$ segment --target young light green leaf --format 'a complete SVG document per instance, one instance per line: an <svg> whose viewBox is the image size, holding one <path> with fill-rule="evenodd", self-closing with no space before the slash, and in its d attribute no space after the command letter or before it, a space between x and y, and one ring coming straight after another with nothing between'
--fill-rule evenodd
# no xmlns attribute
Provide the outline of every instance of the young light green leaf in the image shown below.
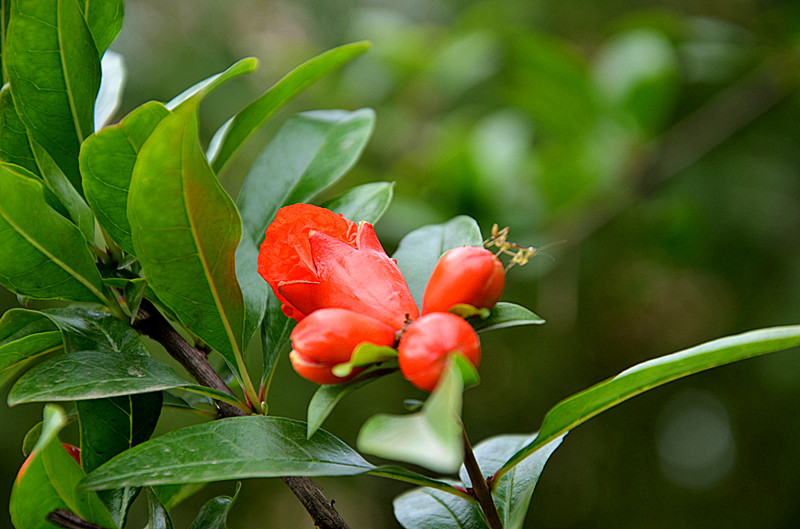
<svg viewBox="0 0 800 529"><path fill-rule="evenodd" d="M502 477L494 487L493 498L505 529L521 529L523 524L534 489L548 459L563 440L563 436L552 441L518 465L510 472ZM490 477L518 450L535 439L536 434L531 435L501 435L483 441L474 447L474 452L483 476ZM468 488L471 484L466 470L462 464L459 476Z"/></svg>
<svg viewBox="0 0 800 529"><path fill-rule="evenodd" d="M95 102L94 127L98 131L108 124L121 102L126 75L126 71L122 55L108 50L102 57L101 63L102 77L97 98Z"/></svg>
<svg viewBox="0 0 800 529"><path fill-rule="evenodd" d="M136 278L126 283L123 289L123 295L125 303L128 308L130 314L131 322L135 319L144 296L147 284L146 278Z"/></svg>
<svg viewBox="0 0 800 529"><path fill-rule="evenodd" d="M342 214L345 218L358 222L362 220L374 224L382 217L392 200L394 186L394 182L376 182L365 184L355 187L336 197L324 203L323 207Z"/></svg>
<svg viewBox="0 0 800 529"><path fill-rule="evenodd" d="M142 148L133 171L128 200L128 217L131 225L133 245L145 276L161 302L176 314L184 325L223 355L241 379L243 374L242 346L244 326L244 300L236 275L234 252L241 236L241 221L235 206L208 165L199 145L196 110L198 99L192 99L161 121Z"/></svg>
<svg viewBox="0 0 800 529"><path fill-rule="evenodd" d="M255 162L243 184L237 202L243 221L245 235L258 247L261 243L267 226L273 219L277 210L283 205L308 201L341 178L359 157L374 128L375 113L370 109L363 109L352 112L333 110L307 112L299 114L288 120Z"/></svg>
<svg viewBox="0 0 800 529"><path fill-rule="evenodd" d="M637 395L671 381L715 367L800 345L800 325L761 329L719 339L639 364L612 378L564 400L552 408L545 416L539 434L535 440L519 450L500 468L495 476L496 481L528 457L577 426L606 410Z"/></svg>
<svg viewBox="0 0 800 529"><path fill-rule="evenodd" d="M39 299L57 298L110 304L104 293L102 281L83 237L75 226L53 210L45 201L41 182L33 175L21 167L2 163L0 167L0 284L17 294Z"/></svg>
<svg viewBox="0 0 800 529"><path fill-rule="evenodd" d="M83 487L90 489L100 489L124 486L214 481L255 477L270 477L300 475L309 476L337 476L361 474L375 468L354 451L331 434L320 430L310 439L306 439L306 426L303 422L271 416L251 416L231 418L192 426L176 430L132 448L94 471L84 480Z"/></svg>
<svg viewBox="0 0 800 529"><path fill-rule="evenodd" d="M512 303L504 302L499 302L491 310L488 318L470 320L477 332L481 332L509 327L522 325L541 324L546 323L544 320L526 308Z"/></svg>
<svg viewBox="0 0 800 529"><path fill-rule="evenodd" d="M46 406L44 414L44 420L42 432L32 454L27 461L24 472L14 481L9 507L12 522L15 527L29 529L49 529L53 527L46 519L46 514L58 509L66 509L86 520L107 528L118 527L95 493L77 489L77 484L85 476L80 467L64 449L58 440L57 433L66 423L64 412L55 406Z"/></svg>
<svg viewBox="0 0 800 529"><path fill-rule="evenodd" d="M153 488L147 487L146 489L146 495L148 502L148 523L145 529L173 529L173 525L166 506L162 504L159 498L154 491Z"/></svg>
<svg viewBox="0 0 800 529"><path fill-rule="evenodd" d="M416 464L443 473L450 473L457 470L463 457L460 416L464 385L461 366L455 359L460 355L454 355L445 374L425 404L421 412L403 416L395 416L379 414L368 419L359 432L357 443L358 448L364 452L382 457Z"/></svg>
<svg viewBox="0 0 800 529"><path fill-rule="evenodd" d="M147 489L152 491L161 503L168 513L177 505L192 496L206 486L206 483L186 483L184 484L156 485Z"/></svg>
<svg viewBox="0 0 800 529"><path fill-rule="evenodd" d="M332 373L339 377L343 378L349 376L352 372L354 368L361 367L394 359L397 357L397 350L391 347L383 346L379 346L366 342L360 344L354 349L348 362L335 365L332 369Z"/></svg>
<svg viewBox="0 0 800 529"><path fill-rule="evenodd" d="M381 377L396 371L392 368L383 368L385 369L372 370L362 374L355 378L342 384L324 385L320 386L313 396L309 403L307 413L307 438L309 438L319 429L338 403L346 396L360 388Z"/></svg>
<svg viewBox="0 0 800 529"><path fill-rule="evenodd" d="M100 60L95 44L77 0L63 0L56 2L41 2L37 0L12 0L10 4L11 15L5 42L5 63L17 112L34 140L49 153L78 192L82 193L81 177L78 167L78 156L80 145L93 131L94 105L101 79Z"/></svg>
<svg viewBox="0 0 800 529"><path fill-rule="evenodd" d="M27 130L17 114L9 85L4 85L0 91L0 160L23 167L33 173L38 173L38 168L31 149Z"/></svg>
<svg viewBox="0 0 800 529"><path fill-rule="evenodd" d="M114 40L122 27L124 10L124 5L123 0L79 0L79 5L90 30L99 55L102 56L107 49Z"/></svg>
<svg viewBox="0 0 800 529"><path fill-rule="evenodd" d="M212 499L205 503L201 509L196 519L194 520L189 529L227 529L226 523L228 514L236 499L241 488L241 483L237 483L236 490L233 497L221 496Z"/></svg>
<svg viewBox="0 0 800 529"><path fill-rule="evenodd" d="M190 100L195 100L191 105L199 103L204 97L223 84L232 79L240 75L254 71L258 64L258 60L252 57L241 59L222 72L197 83L180 94L171 100L165 105L168 110L172 111L177 109L181 104Z"/></svg>
<svg viewBox="0 0 800 529"><path fill-rule="evenodd" d="M425 226L410 233L401 240L397 250L393 256L407 281L410 290L417 304L421 306L424 289L436 264L443 253L453 248L461 246L480 246L482 242L480 230L475 220L467 216L458 216L443 224Z"/></svg>
<svg viewBox="0 0 800 529"><path fill-rule="evenodd" d="M94 351L79 351L54 358L35 367L20 378L12 388L8 396L8 406L29 402L64 401L94 399L150 392L189 385L167 365L157 360L145 356L133 357L113 353Z"/></svg>
<svg viewBox="0 0 800 529"><path fill-rule="evenodd" d="M402 526L407 529L489 529L483 517L479 506L460 497L426 487L412 490L403 494L393 501L395 517Z"/></svg>
<svg viewBox="0 0 800 529"><path fill-rule="evenodd" d="M83 177L84 190L87 202L91 205L101 225L121 248L130 254L134 253L130 225L127 213L128 192L135 163L142 147L160 122L170 113L160 102L148 102L132 111L117 125L105 128L87 139L82 146L80 154L80 166Z"/></svg>
<svg viewBox="0 0 800 529"><path fill-rule="evenodd" d="M219 147L209 152L214 171L218 173L233 155L256 130L279 108L307 86L321 77L367 50L370 45L365 42L357 42L332 49L298 66L235 116L211 142Z"/></svg>

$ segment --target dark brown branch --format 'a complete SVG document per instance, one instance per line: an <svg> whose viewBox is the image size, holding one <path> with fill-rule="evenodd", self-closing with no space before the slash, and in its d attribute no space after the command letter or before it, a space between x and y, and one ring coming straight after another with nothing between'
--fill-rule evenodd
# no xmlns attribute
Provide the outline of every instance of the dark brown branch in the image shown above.
<svg viewBox="0 0 800 529"><path fill-rule="evenodd" d="M488 525L490 529L503 529L503 524L500 518L494 502L487 482L480 469L465 430L462 427L462 435L464 451L464 465L469 476L472 487L471 490L478 502L487 520Z"/></svg>
<svg viewBox="0 0 800 529"><path fill-rule="evenodd" d="M93 523L87 521L67 510L63 509L59 509L49 513L46 518L49 522L59 527L66 529L104 529L104 528Z"/></svg>
<svg viewBox="0 0 800 529"><path fill-rule="evenodd" d="M145 300L141 305L135 327L138 331L160 343L174 359L184 367L194 379L204 386L232 395L234 394L210 364L205 354L193 346L179 333L168 322L151 303ZM283 477L282 479L300 501L313 520L315 525L321 529L349 529L346 523L323 493L319 486L307 477ZM221 402L216 402L219 410L218 418L242 416L246 413L237 407Z"/></svg>

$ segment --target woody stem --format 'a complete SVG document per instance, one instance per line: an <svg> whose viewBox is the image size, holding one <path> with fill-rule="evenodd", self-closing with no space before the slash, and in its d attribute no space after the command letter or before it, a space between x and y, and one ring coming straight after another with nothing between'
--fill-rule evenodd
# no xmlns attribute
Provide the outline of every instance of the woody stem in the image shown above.
<svg viewBox="0 0 800 529"><path fill-rule="evenodd" d="M462 428L462 435L464 451L464 465L469 476L472 487L471 492L477 500L485 516L490 529L503 529L503 525L492 497L491 492L478 464L466 433L466 430Z"/></svg>

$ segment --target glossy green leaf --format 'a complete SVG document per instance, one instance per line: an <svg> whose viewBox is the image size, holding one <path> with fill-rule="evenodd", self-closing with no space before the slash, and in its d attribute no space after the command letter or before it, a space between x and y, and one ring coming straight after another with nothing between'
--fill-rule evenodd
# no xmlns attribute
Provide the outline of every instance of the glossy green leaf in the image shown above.
<svg viewBox="0 0 800 529"><path fill-rule="evenodd" d="M99 55L101 56L114 40L122 27L124 10L124 5L123 0L79 0L79 5L93 37Z"/></svg>
<svg viewBox="0 0 800 529"><path fill-rule="evenodd" d="M97 132L108 124L121 103L126 74L126 70L122 56L119 54L108 50L102 57L101 62L102 79L95 104L94 127Z"/></svg>
<svg viewBox="0 0 800 529"><path fill-rule="evenodd" d="M263 239L265 230L279 208L284 205L308 201L341 178L359 157L373 130L375 115L371 109L362 109L353 112L334 110L306 112L299 114L288 120L255 162L242 186L237 203L242 216L245 235L258 246Z"/></svg>
<svg viewBox="0 0 800 529"><path fill-rule="evenodd" d="M205 503L201 509L196 519L194 520L189 529L226 529L227 516L237 497L241 488L241 484L237 483L236 490L233 497L221 496L212 499Z"/></svg>
<svg viewBox="0 0 800 529"><path fill-rule="evenodd" d="M41 182L33 175L20 167L0 163L0 284L17 294L39 299L57 298L110 304L105 296L100 275L83 237L75 226L53 210L45 201Z"/></svg>
<svg viewBox="0 0 800 529"><path fill-rule="evenodd" d="M145 489L148 502L148 522L145 529L173 529L173 525L167 509L162 503L152 488L149 487Z"/></svg>
<svg viewBox="0 0 800 529"><path fill-rule="evenodd" d="M406 483L422 486L447 493L448 495L474 502L474 498L459 484L453 482L434 479L414 472L402 467L391 465L383 465L375 468L367 473L370 475L387 478Z"/></svg>
<svg viewBox="0 0 800 529"><path fill-rule="evenodd" d="M57 437L58 431L66 424L66 418L62 410L54 406L46 406L44 414L44 422L42 432L22 475L15 480L10 500L9 509L13 525L18 528L33 529L52 529L52 525L45 519L46 514L57 509L66 509L91 522L107 528L115 528L116 524L95 493L79 490L76 485L85 476L80 467L67 453L61 445Z"/></svg>
<svg viewBox="0 0 800 529"><path fill-rule="evenodd" d="M78 307L67 307L69 308L47 309L41 313L47 317L61 329L67 353L86 350L105 352L133 358L149 355L138 334L130 325L104 312Z"/></svg>
<svg viewBox="0 0 800 529"><path fill-rule="evenodd" d="M148 439L152 433L160 415L162 400L161 392L108 398L77 401L76 406L80 430L81 464L85 472L89 472L118 454ZM128 508L139 492L139 488L129 487L102 491L97 494L107 507L119 527L124 526Z"/></svg>
<svg viewBox="0 0 800 529"><path fill-rule="evenodd" d="M402 526L407 529L489 529L477 504L441 491L428 488L421 488L412 490L396 498L393 503L395 517Z"/></svg>
<svg viewBox="0 0 800 529"><path fill-rule="evenodd" d="M79 145L93 132L94 105L101 78L100 59L93 39L77 0L66 0L42 2L38 0L12 0L10 4L11 15L6 36L6 67L18 114L34 140L49 153L75 188L81 193L82 187L78 164Z"/></svg>
<svg viewBox="0 0 800 529"><path fill-rule="evenodd" d="M268 309L267 305L271 292L267 283L258 273L258 247L250 243L245 236L241 240L235 252L235 259L236 275L243 294L244 309L243 348L247 345L261 324Z"/></svg>
<svg viewBox="0 0 800 529"><path fill-rule="evenodd" d="M73 186L61 169L47 152L38 143L32 143L31 148L38 167L38 171L44 181L67 212L68 216L80 231L87 243L94 242L95 219L93 213L83 198Z"/></svg>
<svg viewBox="0 0 800 529"><path fill-rule="evenodd" d="M90 474L82 484L88 489L98 489L137 485L202 482L255 477L271 477L296 475L315 476L336 476L361 474L374 468L357 453L329 433L320 430L310 439L306 439L306 423L284 418L265 416L233 417L176 430L137 446L113 459Z"/></svg>
<svg viewBox="0 0 800 529"><path fill-rule="evenodd" d="M197 83L186 90L171 100L165 105L168 110L172 111L176 109L185 102L194 99L194 104L198 102L211 92L228 81L240 75L254 71L259 63L256 58L244 58L236 62L224 71Z"/></svg>
<svg viewBox="0 0 800 529"><path fill-rule="evenodd" d="M182 484L156 485L148 488L154 493L165 509L169 512L177 505L192 496L206 486L206 483L186 483Z"/></svg>
<svg viewBox="0 0 800 529"><path fill-rule="evenodd" d="M59 350L64 346L60 331L53 322L39 312L25 309L12 309L5 312L0 320L0 372L19 366L27 360Z"/></svg>
<svg viewBox="0 0 800 529"><path fill-rule="evenodd" d="M12 388L8 396L9 406L29 402L64 401L101 398L158 391L187 385L186 381L176 374L169 366L155 359L143 356L139 357L124 356L120 354L95 351L79 351L54 358L35 367L20 378Z"/></svg>
<svg viewBox="0 0 800 529"><path fill-rule="evenodd" d="M141 148L161 121L169 112L160 102L148 102L129 113L119 124L105 128L87 139L83 144L80 154L80 165L84 181L84 190L87 202L91 205L100 223L120 247L130 254L134 253L130 225L127 213L128 192L135 163Z"/></svg>
<svg viewBox="0 0 800 529"><path fill-rule="evenodd" d="M522 325L541 324L546 322L527 308L512 303L504 302L499 302L491 311L488 318L482 320L480 319L470 320L476 330L480 332L497 329Z"/></svg>
<svg viewBox="0 0 800 529"><path fill-rule="evenodd" d="M510 472L503 476L494 487L493 499L505 529L521 529L523 524L534 489L548 459L560 444L563 436L552 441L518 465ZM537 434L531 435L501 435L483 441L474 447L474 452L483 476L490 477L518 450L534 440ZM465 486L470 487L471 483L466 470L462 465L460 476Z"/></svg>
<svg viewBox="0 0 800 529"><path fill-rule="evenodd" d="M0 160L23 167L33 173L38 173L38 168L31 149L27 131L15 108L9 84L0 89Z"/></svg>
<svg viewBox="0 0 800 529"><path fill-rule="evenodd" d="M345 397L358 389L383 376L396 371L392 368L383 368L385 369L374 370L364 373L356 377L351 380L340 384L324 385L320 386L315 393L309 403L307 413L307 438L309 438L319 429L338 403Z"/></svg>
<svg viewBox="0 0 800 529"><path fill-rule="evenodd" d="M131 226L134 249L149 284L164 304L177 315L185 326L224 356L241 379L244 367L241 353L244 327L244 299L236 276L234 254L241 235L241 222L235 206L208 165L199 146L195 98L193 104L185 104L161 121L142 148L133 171L128 200L128 215Z"/></svg>
<svg viewBox="0 0 800 529"><path fill-rule="evenodd" d="M497 477L502 476L533 454L572 429L604 411L639 394L668 382L718 366L800 345L800 326L784 326L757 330L716 340L639 364L612 378L564 400L551 409L545 416L539 434L535 440L519 450L498 470Z"/></svg>
<svg viewBox="0 0 800 529"><path fill-rule="evenodd" d="M365 42L357 42L332 49L298 66L241 111L216 135L212 142L216 147L209 149L209 155L215 172L219 172L233 155L256 130L279 108L307 86L321 77L367 50L370 45Z"/></svg>
<svg viewBox="0 0 800 529"><path fill-rule="evenodd" d="M392 200L394 186L394 182L376 182L365 184L355 187L336 197L324 203L323 207L342 214L345 218L358 222L362 220L374 224L382 217Z"/></svg>
<svg viewBox="0 0 800 529"><path fill-rule="evenodd" d="M410 290L417 304L421 306L422 298L425 287L432 272L441 255L450 249L461 246L479 246L483 243L480 230L476 222L468 216L458 216L443 224L425 226L409 233L401 240L397 250L393 256L407 281Z"/></svg>
<svg viewBox="0 0 800 529"><path fill-rule="evenodd" d="M381 457L412 463L443 473L450 473L457 470L463 458L460 417L464 385L461 366L459 361L460 355L453 355L447 371L423 407L421 412L403 416L380 414L371 417L362 427L358 435L357 446L361 451Z"/></svg>

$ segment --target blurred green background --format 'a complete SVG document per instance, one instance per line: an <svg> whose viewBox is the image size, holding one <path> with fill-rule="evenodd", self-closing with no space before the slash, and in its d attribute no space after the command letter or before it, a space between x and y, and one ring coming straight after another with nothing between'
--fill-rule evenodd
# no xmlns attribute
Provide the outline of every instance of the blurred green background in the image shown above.
<svg viewBox="0 0 800 529"><path fill-rule="evenodd" d="M376 228L388 251L410 230L463 213L476 217L486 234L494 222L511 227L510 239L529 246L564 240L522 268L512 269L505 299L526 305L548 321L544 326L497 331L484 336L483 384L465 394L464 420L473 442L500 433L536 431L546 410L565 397L641 361L718 337L756 328L800 322L800 6L796 1L740 0L648 1L462 0L406 1L316 0L293 1L135 0L126 3L126 25L112 49L123 54L129 74L121 116L149 99L166 100L245 55L261 59L257 73L222 88L203 105L204 137L295 65L335 45L368 38L373 50L311 88L278 115L219 178L234 196L251 162L285 118L298 110L373 107L379 115L375 134L361 161L335 192L365 181L396 181L394 203ZM675 382L615 408L569 434L547 465L533 498L526 528L794 528L800 524L800 358L794 350L714 370ZM395 528L390 500L406 486L366 477L319 480L353 528ZM228 522L231 528L312 527L310 519L279 480L248 480ZM352 445L362 421L377 411L402 412L402 400L422 395L396 375L347 398L324 427ZM40 419L41 406L0 407L0 495L5 503L22 457L23 434ZM301 418L314 387L294 374L283 360L272 394L273 413ZM175 528L187 527L202 503L215 494L233 494L233 482L211 485L174 512ZM159 433L196 420L174 412L164 412ZM16 306L16 298L2 291L0 309ZM132 527L142 527L143 505L138 501ZM3 508L0 526L11 525ZM258 343L250 351L257 365Z"/></svg>

